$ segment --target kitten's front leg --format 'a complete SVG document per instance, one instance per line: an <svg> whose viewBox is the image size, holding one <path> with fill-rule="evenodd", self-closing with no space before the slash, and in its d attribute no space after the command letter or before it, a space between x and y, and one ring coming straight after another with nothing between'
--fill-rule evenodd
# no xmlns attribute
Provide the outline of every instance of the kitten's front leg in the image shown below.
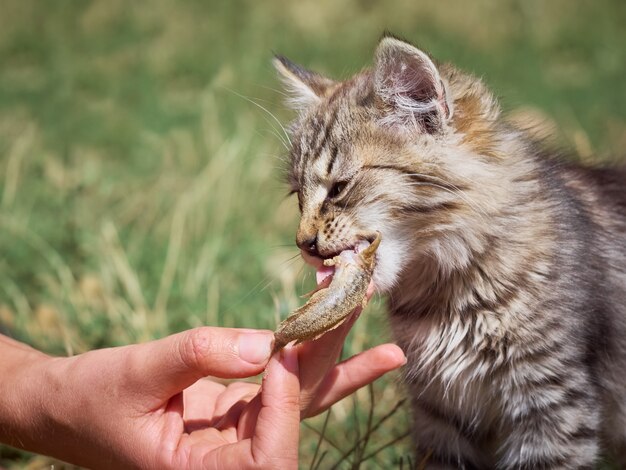
<svg viewBox="0 0 626 470"><path fill-rule="evenodd" d="M599 424L600 416L597 393L585 371L563 369L545 377L517 385L503 396L505 409L503 432L504 441L500 447L498 469L593 469L599 455Z"/></svg>

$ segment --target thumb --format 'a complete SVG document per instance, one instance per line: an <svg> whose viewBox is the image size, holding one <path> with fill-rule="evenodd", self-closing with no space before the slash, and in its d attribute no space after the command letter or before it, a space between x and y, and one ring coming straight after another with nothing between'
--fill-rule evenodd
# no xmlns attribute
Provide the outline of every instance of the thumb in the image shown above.
<svg viewBox="0 0 626 470"><path fill-rule="evenodd" d="M269 359L273 344L274 337L272 331L207 327L203 327L187 331L141 345L136 345L130 367L132 371L128 376L133 377L142 382L142 389L156 398L167 399L183 390L201 378L209 375L224 378L237 378L248 377L261 373Z"/></svg>

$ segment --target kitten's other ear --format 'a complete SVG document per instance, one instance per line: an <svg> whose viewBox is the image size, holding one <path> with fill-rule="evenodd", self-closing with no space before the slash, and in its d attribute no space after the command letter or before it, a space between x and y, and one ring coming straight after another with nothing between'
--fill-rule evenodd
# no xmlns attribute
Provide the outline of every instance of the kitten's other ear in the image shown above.
<svg viewBox="0 0 626 470"><path fill-rule="evenodd" d="M276 55L273 60L273 64L282 80L285 85L287 91L290 95L289 104L294 108L298 110L303 110L317 103L337 84L332 80L314 72L308 70L294 63L282 56Z"/></svg>
<svg viewBox="0 0 626 470"><path fill-rule="evenodd" d="M434 63L425 53L408 43L390 36L386 36L380 41L375 53L374 80L374 86L375 92L384 108L385 116L382 120L387 124L417 126L422 130L430 133L434 133L440 130L444 122L448 121L452 115L452 104L447 95L446 88Z"/></svg>

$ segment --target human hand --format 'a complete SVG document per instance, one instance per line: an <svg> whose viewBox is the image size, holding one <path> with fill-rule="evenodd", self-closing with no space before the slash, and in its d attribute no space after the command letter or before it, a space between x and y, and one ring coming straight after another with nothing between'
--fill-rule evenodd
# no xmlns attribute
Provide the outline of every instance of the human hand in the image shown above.
<svg viewBox="0 0 626 470"><path fill-rule="evenodd" d="M328 406L352 390L369 375L360 372L365 366L361 358L338 366L334 382L325 383L327 399L312 406L305 393L300 400L300 381L308 377L331 376L318 361L311 369L303 352L287 349L281 359L275 358L270 361L261 394L255 395L259 386L237 383L220 390L216 383L210 391L205 380L182 392L201 377L208 375L232 378L256 375L265 366L273 337L271 332L212 328L200 328L146 344L95 351L71 358L44 359L31 362L12 391L18 390L28 410L16 413L18 424L12 423L19 441L10 444L94 468L131 467L156 468L234 468L238 467L289 468L297 463L298 426L301 404L304 416ZM377 368L396 368L403 360L403 356ZM301 375L298 358L305 366ZM381 356L390 358L388 351Z"/></svg>
<svg viewBox="0 0 626 470"><path fill-rule="evenodd" d="M271 397L259 412L259 441L252 437L229 448L223 445L208 449L198 444L195 433L185 433L182 391L203 376L212 375L228 378L247 377L260 373L268 362L273 336L269 331L240 330L217 328L200 328L148 343L94 351L70 358L45 358L30 362L9 391L24 397L17 415L21 417L14 445L92 468L202 468L204 463L218 462L236 456L232 463L241 466L263 463L257 455L276 455L276 449L271 446L280 445L280 454L296 460L299 413L299 387L297 373L297 359L272 360L268 367L268 378L263 397ZM292 442L282 436L273 439L268 424L295 437Z"/></svg>
<svg viewBox="0 0 626 470"><path fill-rule="evenodd" d="M319 339L286 349L290 354L297 353L300 388L299 406L302 419L321 413L338 401L386 373L404 364L406 360L400 348L391 344L381 345L352 357L342 363L335 365L346 335L360 312L358 311L340 328L327 333ZM206 429L216 424L216 416L220 426L236 427L236 432L239 439L249 438L253 436L257 419L262 406L262 387L256 383L246 382L232 382L227 385L212 380L206 379L197 382L184 391L186 425L188 430Z"/></svg>

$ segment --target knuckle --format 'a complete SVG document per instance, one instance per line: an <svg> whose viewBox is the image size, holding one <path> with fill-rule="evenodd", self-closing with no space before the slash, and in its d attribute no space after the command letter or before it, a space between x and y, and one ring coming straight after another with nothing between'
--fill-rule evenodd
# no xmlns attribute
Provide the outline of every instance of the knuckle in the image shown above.
<svg viewBox="0 0 626 470"><path fill-rule="evenodd" d="M195 368L202 367L205 361L205 358L211 354L211 338L205 328L197 328L186 333L182 341L179 342L179 353L182 361L188 368Z"/></svg>
<svg viewBox="0 0 626 470"><path fill-rule="evenodd" d="M281 408L289 410L300 409L300 399L299 395L291 394L287 394L282 397L281 404Z"/></svg>
<svg viewBox="0 0 626 470"><path fill-rule="evenodd" d="M280 408L285 412L290 412L296 409L300 409L301 398L299 393L289 393L283 390L279 392L275 392L265 391L263 393L265 397L264 402L269 403L280 403Z"/></svg>
<svg viewBox="0 0 626 470"><path fill-rule="evenodd" d="M283 470L298 469L298 462L297 455L271 455L266 452L258 451L255 457L255 464L253 468L260 470Z"/></svg>
<svg viewBox="0 0 626 470"><path fill-rule="evenodd" d="M237 356L236 351L235 338L228 330L218 331L214 328L206 327L202 327L188 331L179 344L179 353L183 362L187 367L198 368L202 371L208 370L209 364L232 359Z"/></svg>
<svg viewBox="0 0 626 470"><path fill-rule="evenodd" d="M301 411L306 411L310 408L312 403L314 403L317 397L317 395L312 393L313 392L302 392L302 393L299 399L299 407Z"/></svg>

